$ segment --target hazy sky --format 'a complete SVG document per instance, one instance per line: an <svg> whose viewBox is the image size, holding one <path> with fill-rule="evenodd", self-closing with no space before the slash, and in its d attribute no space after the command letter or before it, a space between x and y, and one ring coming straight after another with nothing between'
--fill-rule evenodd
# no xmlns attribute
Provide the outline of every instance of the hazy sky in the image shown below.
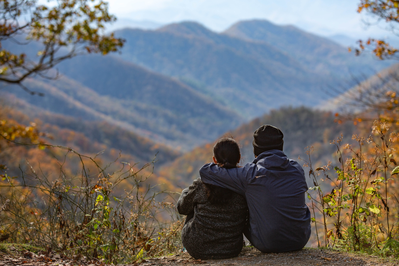
<svg viewBox="0 0 399 266"><path fill-rule="evenodd" d="M105 0L109 5L110 12L115 15L121 20L148 21L164 24L189 20L198 22L215 31L223 31L236 22L241 20L258 19L266 19L276 24L282 25L291 24L305 30L319 35L328 36L343 34L355 39L371 37L392 38L393 34L386 30L386 24L375 25L375 18L365 13L358 14L357 9L360 0ZM48 4L48 0L39 0L39 3ZM366 22L374 24L368 27Z"/></svg>
<svg viewBox="0 0 399 266"><path fill-rule="evenodd" d="M360 0L109 0L110 12L121 18L127 18L133 20L147 20L162 23L168 23L186 20L191 20L198 21L214 31L222 31L234 23L240 20L253 19L266 19L278 24L293 24L305 30L318 34L327 36L337 34L344 34L350 37L364 37L372 35L385 36L390 33L379 26L366 27L363 21L372 19L365 14L357 14L357 6Z"/></svg>

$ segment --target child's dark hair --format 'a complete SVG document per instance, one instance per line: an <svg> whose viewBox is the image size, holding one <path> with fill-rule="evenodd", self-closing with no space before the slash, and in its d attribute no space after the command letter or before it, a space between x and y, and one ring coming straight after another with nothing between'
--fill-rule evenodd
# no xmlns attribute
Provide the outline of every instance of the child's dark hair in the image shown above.
<svg viewBox="0 0 399 266"><path fill-rule="evenodd" d="M219 166L229 169L230 168L235 168L240 160L241 154L240 156L240 151L239 147L237 143L234 139L230 138L221 138L215 145L213 149L214 155L217 161ZM215 185L205 184L207 192L208 200L213 204L223 205L228 203L232 196L234 192L228 189L223 188Z"/></svg>
<svg viewBox="0 0 399 266"><path fill-rule="evenodd" d="M213 152L216 159L219 165L225 168L235 168L239 161L241 156L239 147L237 143L234 139L230 138L221 138L215 145L213 149Z"/></svg>

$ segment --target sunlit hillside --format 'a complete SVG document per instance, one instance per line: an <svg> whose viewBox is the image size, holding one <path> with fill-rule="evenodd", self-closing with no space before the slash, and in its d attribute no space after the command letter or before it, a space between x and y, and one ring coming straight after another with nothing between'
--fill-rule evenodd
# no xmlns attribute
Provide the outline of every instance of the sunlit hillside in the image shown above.
<svg viewBox="0 0 399 266"><path fill-rule="evenodd" d="M252 143L254 131L263 124L270 124L276 126L281 129L284 134L284 152L291 158L297 160L301 157L300 163L303 164L308 160L306 152L306 147L313 147L312 157L313 163L319 166L328 162L335 150L335 146L329 143L342 135L345 141L350 142L352 135L356 132L356 128L351 122L340 124L334 122L335 118L333 113L315 110L305 107L286 107L274 110L267 114L224 134L223 136L232 137L239 142L242 156L241 165L250 162L254 159ZM159 173L163 176L177 184L177 186L183 187L191 183L194 179L198 177L198 172L202 165L212 161L214 141L194 149L178 158L173 162L167 164L160 169Z"/></svg>
<svg viewBox="0 0 399 266"><path fill-rule="evenodd" d="M225 131L239 125L244 119L233 111L219 104L212 99L197 92L190 87L180 82L144 69L116 58L96 56L88 56L86 57L79 57L63 64L59 68L68 76L62 76L55 80L49 80L36 78L27 80L25 85L31 90L45 95L43 97L33 96L27 93L18 86L5 86L0 92L3 98L12 94L39 108L50 112L82 119L84 121L104 121L131 131L160 143L168 144L176 149L186 150L204 142L211 140ZM216 114L218 119L213 119Z"/></svg>
<svg viewBox="0 0 399 266"><path fill-rule="evenodd" d="M138 169L147 164L152 164L142 174L148 176L150 183L164 185L169 189L174 189L168 181L160 181L158 176L151 173L154 166L158 167L178 157L179 153L163 145L142 137L130 131L103 121L81 123L82 120L42 111L37 114L34 109L26 109L26 103L18 101L19 105L10 105L4 102L0 108L0 121L5 121L11 125L16 123L28 126L33 126L45 136L41 137L43 143L50 146L31 145L28 140L20 139L3 147L0 154L0 161L7 164L7 172L9 176L16 176L18 182L22 181L19 177L21 173L27 177L35 171L40 177L47 178L51 183L61 178L63 171L73 176L79 176L82 166L78 156L74 155L75 151L80 154L92 158L110 174L123 168L126 163ZM90 161L85 158L86 164ZM96 175L94 170L92 176Z"/></svg>

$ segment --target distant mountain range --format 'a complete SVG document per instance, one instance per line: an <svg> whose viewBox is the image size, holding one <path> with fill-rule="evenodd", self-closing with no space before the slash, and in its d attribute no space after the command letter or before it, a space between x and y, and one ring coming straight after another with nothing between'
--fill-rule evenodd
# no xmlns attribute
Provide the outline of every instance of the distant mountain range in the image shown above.
<svg viewBox="0 0 399 266"><path fill-rule="evenodd" d="M166 25L158 22L147 20L136 20L127 18L118 18L116 22L113 23L106 28L108 32L110 32L127 28L133 28L147 30L154 30L162 27ZM339 44L344 47L355 46L358 39L350 37L344 34L333 34L335 35L325 36L329 39Z"/></svg>
<svg viewBox="0 0 399 266"><path fill-rule="evenodd" d="M159 143L165 143L177 149L185 150L223 133L226 129L238 126L244 120L232 111L218 104L208 97L202 95L180 82L155 73L113 57L91 56L82 56L66 62L59 66L60 71L68 75L55 80L30 79L24 84L33 91L45 93L44 97L31 96L16 86L6 87L4 91L12 92L20 98L31 104L51 112L79 118L90 121L94 120L107 122L135 132ZM215 114L219 119L214 119Z"/></svg>
<svg viewBox="0 0 399 266"><path fill-rule="evenodd" d="M360 73L370 76L370 69L380 70L391 63L378 61L370 57L356 57L345 48L330 40L300 30L292 26L278 26L267 21L255 20L237 23L223 33L215 33L195 22L186 22L171 24L155 30L125 29L117 31L116 35L127 40L121 54L105 56L94 55L78 56L57 66L62 78L55 80L48 80L35 77L27 80L25 86L32 90L45 93L45 97L33 97L14 86L2 86L1 98L11 99L12 94L40 110L73 117L87 121L105 121L111 125L134 132L153 141L166 144L175 149L185 151L209 141L253 118L284 105L302 105L315 106L328 97L323 90ZM2 47L18 52L24 52L34 58L40 48L34 43L19 45L4 42Z"/></svg>
<svg viewBox="0 0 399 266"><path fill-rule="evenodd" d="M154 30L162 27L167 24L148 20L135 20L127 18L118 18L118 20L111 25L107 26L107 31L110 32L127 28L133 28L147 30ZM344 34L333 34L335 35L324 36L327 38L346 48L349 47L353 47L357 45L358 38L353 38L348 36ZM387 40L388 42L396 47L398 46L398 40L394 39L395 40Z"/></svg>
<svg viewBox="0 0 399 266"><path fill-rule="evenodd" d="M185 22L168 25L156 30L125 29L116 31L116 35L126 39L126 44L120 56L123 60L135 63L165 75L175 77L189 84L199 91L210 96L238 112L248 119L261 115L271 109L284 105L315 105L322 99L327 97L324 91L330 86L334 86L343 79L350 79L351 75L363 74L368 75L389 65L391 63L378 61L370 57L357 57L342 46L328 39L305 32L293 26L278 26L264 20L254 20L237 23L223 33L215 33L194 22Z"/></svg>

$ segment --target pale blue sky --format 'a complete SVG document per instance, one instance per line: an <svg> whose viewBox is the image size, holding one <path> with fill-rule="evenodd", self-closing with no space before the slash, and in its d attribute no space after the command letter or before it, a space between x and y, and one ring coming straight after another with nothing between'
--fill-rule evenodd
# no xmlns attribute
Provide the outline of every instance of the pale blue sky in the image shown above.
<svg viewBox="0 0 399 266"><path fill-rule="evenodd" d="M378 37L390 34L381 27L375 26L367 28L363 22L365 20L370 20L370 16L357 13L357 6L360 0L109 0L110 11L120 18L127 18L133 20L147 20L162 23L168 23L186 20L198 21L214 31L222 31L237 21L256 18L261 19L266 19L280 25L289 24L295 25L305 30L318 34L326 36L337 34L344 34L354 38L366 37L372 35Z"/></svg>
<svg viewBox="0 0 399 266"><path fill-rule="evenodd" d="M291 24L309 32L324 36L343 34L354 39L374 37L391 39L393 35L384 29L387 25L380 22L380 26L376 25L367 27L365 22L375 22L372 17L364 13L360 14L356 12L360 0L106 0L109 4L110 12L115 15L126 24L126 19L137 21L149 21L164 24L189 20L196 21L217 32L223 31L231 25L240 20L257 19L266 19L276 24L283 25ZM48 4L48 0L39 0L39 3Z"/></svg>

